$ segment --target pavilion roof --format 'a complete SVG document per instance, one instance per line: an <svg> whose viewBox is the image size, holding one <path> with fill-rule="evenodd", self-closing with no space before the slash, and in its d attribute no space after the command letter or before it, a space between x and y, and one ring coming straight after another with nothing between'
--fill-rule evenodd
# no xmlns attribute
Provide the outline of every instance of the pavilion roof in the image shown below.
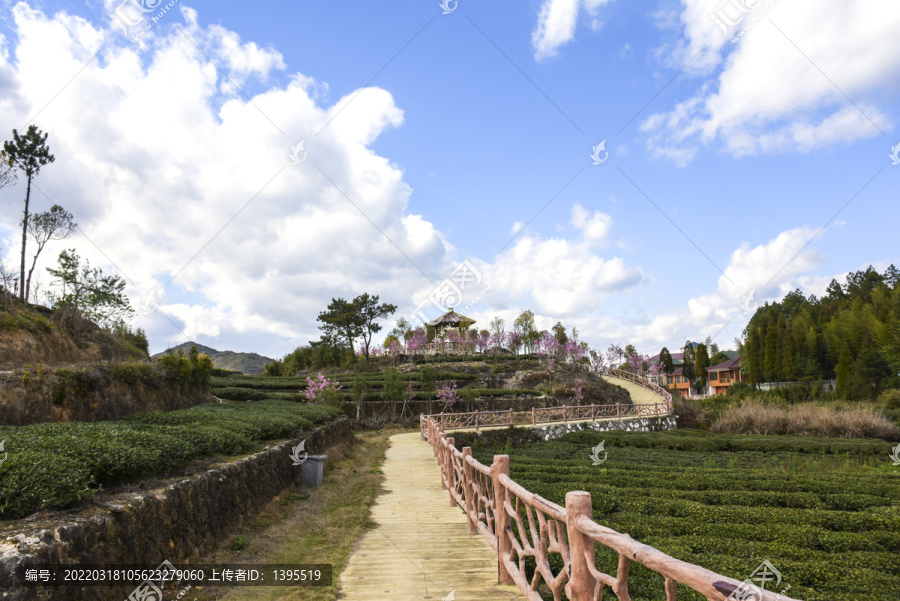
<svg viewBox="0 0 900 601"><path fill-rule="evenodd" d="M427 325L434 327L441 325L457 327L460 326L469 326L477 322L473 319L457 313L452 309L450 310L434 320L427 322Z"/></svg>

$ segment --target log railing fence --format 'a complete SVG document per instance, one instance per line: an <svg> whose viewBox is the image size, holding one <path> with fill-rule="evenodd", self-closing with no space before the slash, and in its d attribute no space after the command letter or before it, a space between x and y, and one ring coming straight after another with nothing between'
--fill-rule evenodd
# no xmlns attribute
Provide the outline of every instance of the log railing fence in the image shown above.
<svg viewBox="0 0 900 601"><path fill-rule="evenodd" d="M533 408L529 411L513 411L512 409L496 411L481 411L425 415L420 417L422 422L429 417L439 421L444 431L473 428L477 431L482 427L492 426L527 425L535 426L539 424L585 420L662 417L673 413L673 403L671 394L663 388L648 380L630 372L610 368L607 372L613 377L629 380L657 394L660 398L660 402L647 404L586 405Z"/></svg>
<svg viewBox="0 0 900 601"><path fill-rule="evenodd" d="M441 423L432 416L421 416L421 436L429 442L439 463L443 488L449 491L449 503L465 510L468 534L481 533L498 555L499 583L514 583L529 601L542 601L538 589L542 583L551 591L555 600L560 601L563 590L570 601L602 601L604 588L608 585L620 601L631 601L628 587L631 562L636 562L664 576L665 601L676 601L678 583L704 595L710 601L726 601L730 599L752 599L756 601L797 601L764 589L748 590L747 584L675 558L593 521L590 493L582 491L567 492L563 507L528 491L509 477L509 456L496 454L491 465L485 466L473 458L471 448L456 449L453 437L448 438ZM616 575L605 574L595 567L595 544L611 549L619 555ZM526 560L529 556L536 564L530 581L526 573ZM563 562L561 570L551 567L551 553Z"/></svg>

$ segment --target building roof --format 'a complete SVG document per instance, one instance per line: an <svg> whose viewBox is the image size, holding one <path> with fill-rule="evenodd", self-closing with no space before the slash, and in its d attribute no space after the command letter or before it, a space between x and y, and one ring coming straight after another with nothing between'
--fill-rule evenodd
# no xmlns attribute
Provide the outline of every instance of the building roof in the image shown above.
<svg viewBox="0 0 900 601"><path fill-rule="evenodd" d="M449 311L432 321L426 322L426 325L433 327L441 325L456 327L467 327L475 323L475 320L463 315L457 313L451 308Z"/></svg>
<svg viewBox="0 0 900 601"><path fill-rule="evenodd" d="M715 366L707 367L705 371L723 371L728 370L739 369L741 361L740 357L735 357L722 362Z"/></svg>

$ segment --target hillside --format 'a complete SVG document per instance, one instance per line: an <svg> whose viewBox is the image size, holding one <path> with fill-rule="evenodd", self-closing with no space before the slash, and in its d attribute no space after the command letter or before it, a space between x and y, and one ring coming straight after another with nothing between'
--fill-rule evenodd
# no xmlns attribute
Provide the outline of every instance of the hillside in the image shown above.
<svg viewBox="0 0 900 601"><path fill-rule="evenodd" d="M194 345L199 352L207 354L212 360L215 367L221 369L236 371L249 375L263 374L266 364L272 362L273 359L254 353L235 352L230 350L222 351L194 342L187 342L152 356L154 359L170 352L176 352L181 349L187 354Z"/></svg>
<svg viewBox="0 0 900 601"><path fill-rule="evenodd" d="M52 310L39 305L26 306L0 290L0 369L7 370L30 365L59 365L103 361L146 360L145 338L130 331L119 330L115 333L84 319L79 320L76 328Z"/></svg>

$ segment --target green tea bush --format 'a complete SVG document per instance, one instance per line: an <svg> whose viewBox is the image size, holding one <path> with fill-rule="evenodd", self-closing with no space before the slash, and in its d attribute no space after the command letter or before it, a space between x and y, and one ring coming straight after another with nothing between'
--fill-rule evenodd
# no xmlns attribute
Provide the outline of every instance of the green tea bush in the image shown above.
<svg viewBox="0 0 900 601"><path fill-rule="evenodd" d="M530 491L564 506L566 492L580 489L591 493L594 520L673 556L742 581L766 558L781 571L791 597L812 601L895 601L900 585L900 470L891 471L889 455L893 443L877 440L819 439L791 436L716 435L699 431L681 431L637 433L581 431L551 442L538 442L522 428L472 433L455 433L457 447L472 446L475 459L488 466L496 454L509 453L511 478ZM657 599L664 589L661 577L647 569L632 563L630 590L633 599ZM598 545L597 568L614 574L618 555ZM603 465L592 465L589 451L603 440L608 456ZM679 586L678 599L701 601L706 598Z"/></svg>
<svg viewBox="0 0 900 601"><path fill-rule="evenodd" d="M117 421L85 423L81 422L38 424L20 427L0 426L0 440L4 440L8 459L0 464L0 519L16 519L45 508L67 508L102 488L167 474L185 467L189 461L214 456L226 456L253 451L256 441L285 437L337 418L342 412L332 407L306 405L282 400L266 400L252 403L230 404L211 403L177 411L132 415Z"/></svg>

